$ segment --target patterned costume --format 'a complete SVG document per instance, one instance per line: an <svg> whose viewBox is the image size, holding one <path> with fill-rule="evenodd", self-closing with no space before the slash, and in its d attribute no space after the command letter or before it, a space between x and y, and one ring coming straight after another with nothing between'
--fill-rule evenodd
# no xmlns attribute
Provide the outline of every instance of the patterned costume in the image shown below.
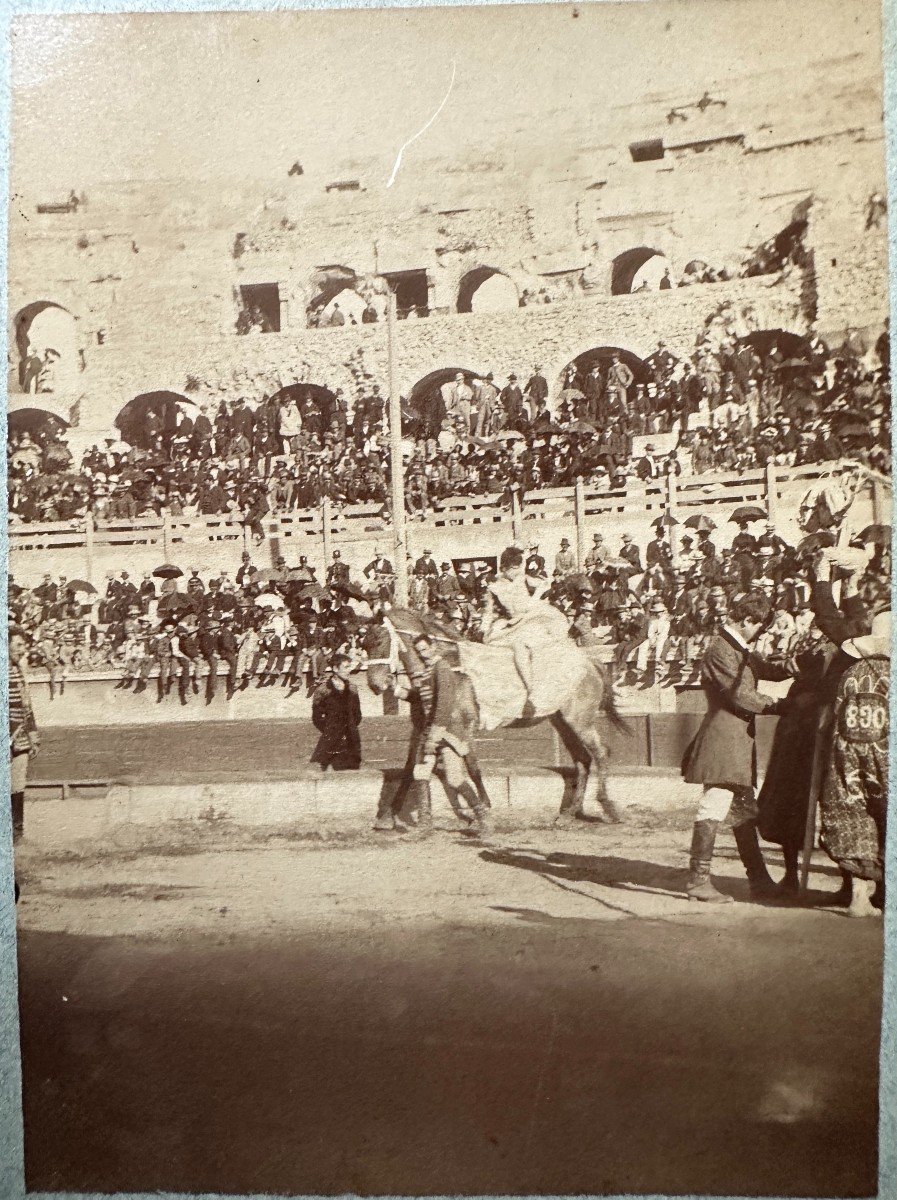
<svg viewBox="0 0 897 1200"><path fill-rule="evenodd" d="M888 781L888 709L890 660L882 655L862 659L847 669L841 678L836 699L833 739L827 774L821 798L821 843L832 858L845 871L860 878L878 881L882 880Z"/></svg>

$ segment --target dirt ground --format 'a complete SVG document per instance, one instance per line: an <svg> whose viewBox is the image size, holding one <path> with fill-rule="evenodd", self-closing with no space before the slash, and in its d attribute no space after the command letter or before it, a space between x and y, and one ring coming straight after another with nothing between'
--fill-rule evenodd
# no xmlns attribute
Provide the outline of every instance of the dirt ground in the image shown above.
<svg viewBox="0 0 897 1200"><path fill-rule="evenodd" d="M691 815L640 812L625 827L587 823L572 831L503 832L483 843L446 826L427 841L373 834L341 840L292 840L273 831L175 827L155 831L144 844L98 846L89 858L21 846L19 929L28 1190L189 1191L393 1194L639 1192L859 1196L875 1192L882 922L850 920L824 902L839 884L830 864L819 854L808 908L750 905L730 834L724 835L718 861L719 883L741 902L714 908L686 904L681 893Z"/></svg>

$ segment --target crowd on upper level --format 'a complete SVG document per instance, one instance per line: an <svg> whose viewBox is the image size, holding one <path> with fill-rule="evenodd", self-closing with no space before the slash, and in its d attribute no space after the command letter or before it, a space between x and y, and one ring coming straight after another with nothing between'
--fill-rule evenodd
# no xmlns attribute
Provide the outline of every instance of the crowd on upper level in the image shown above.
<svg viewBox="0 0 897 1200"><path fill-rule="evenodd" d="M516 493L520 502L541 487L571 485L579 476L595 489L625 489L628 480L714 471L742 471L769 463L796 465L848 457L890 474L890 387L887 327L872 346L854 329L847 330L840 345L831 348L816 336L800 343L798 355L788 357L779 336L700 341L690 359L678 360L662 341L644 362L622 352L596 351L570 364L554 394L537 363L526 377L460 374L444 383L418 387L401 404L407 511L423 519L447 496ZM147 408L139 425L129 426L129 441L110 439L73 461L61 424L50 417L36 433L12 432L8 446L10 515L17 522L82 521L89 512L97 523L152 515L233 514L261 541L265 516L316 507L326 494L336 506L365 502L388 505L389 463L384 400L377 385L362 377L352 402L339 390L301 384L254 407L239 396L213 406ZM652 438L666 442L661 454Z"/></svg>
<svg viewBox="0 0 897 1200"><path fill-rule="evenodd" d="M198 569L166 564L138 579L126 569L108 573L101 591L83 581L47 576L30 589L10 579L10 618L27 633L31 665L48 670L52 694L74 675L90 670L116 671L121 687L144 691L154 679L159 703L177 688L182 705L202 692L210 704L219 684L219 664L225 667L227 692L275 685L310 694L325 675L334 656L347 654L357 669L365 664L365 634L395 593L394 563L378 551L357 577L337 549L321 580L305 556L291 569L281 557L272 568L258 570L246 550L233 578L228 570L204 578ZM640 547L628 533L616 544L597 532L580 565L567 538L549 562L532 540L526 550L525 573L568 618L571 637L586 647L607 647L615 662L617 681L631 685L689 682L709 637L720 627L734 598L755 590L771 602L775 618L763 635L762 652L784 659L813 644L813 585L830 570L823 562L830 539L816 534L793 547L768 523L756 533L756 512L740 520L731 547L718 551L713 520L703 520L698 531L683 527L673 532L660 519L652 539ZM408 564L410 605L422 613L432 613L467 639L480 640L488 582L496 576L494 558L436 561L427 548ZM834 578L848 578L842 597L890 586L890 543L880 526L840 554Z"/></svg>

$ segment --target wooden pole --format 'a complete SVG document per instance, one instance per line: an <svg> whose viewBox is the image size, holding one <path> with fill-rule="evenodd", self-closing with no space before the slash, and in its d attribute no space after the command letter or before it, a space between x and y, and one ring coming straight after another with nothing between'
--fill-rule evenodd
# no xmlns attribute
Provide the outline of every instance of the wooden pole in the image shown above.
<svg viewBox="0 0 897 1200"><path fill-rule="evenodd" d="M675 473L671 472L666 477L666 489L667 515L671 518L675 518L675 512L677 505L677 481ZM670 551L672 566L676 566L678 562L678 549L675 532L675 526L671 523L668 527L670 542Z"/></svg>
<svg viewBox="0 0 897 1200"><path fill-rule="evenodd" d="M94 549L94 520L92 512L87 512L85 519L85 549L86 569L85 578L87 582L93 583Z"/></svg>
<svg viewBox="0 0 897 1200"><path fill-rule="evenodd" d="M521 521L520 498L519 492L516 488L512 488L510 494L510 503L512 530L512 538L515 542L521 539L522 534Z"/></svg>
<svg viewBox="0 0 897 1200"><path fill-rule="evenodd" d="M324 578L331 563L331 501L329 495L325 494L322 499L322 507L321 511L324 566Z"/></svg>
<svg viewBox="0 0 897 1200"><path fill-rule="evenodd" d="M407 543L404 483L404 465L402 459L401 436L401 405L396 372L396 295L391 289L388 296L387 327L388 345L389 429L391 477L391 496L395 582L395 604L404 608L408 603Z"/></svg>
<svg viewBox="0 0 897 1200"><path fill-rule="evenodd" d="M585 503L584 484L582 476L578 475L575 480L574 500L575 504L574 512L576 532L576 550L577 570L582 571L585 557Z"/></svg>
<svg viewBox="0 0 897 1200"><path fill-rule="evenodd" d="M170 562L171 558L171 519L170 514L167 510L164 514L162 523L163 559L164 562ZM245 544L245 526L244 528L244 546Z"/></svg>
<svg viewBox="0 0 897 1200"><path fill-rule="evenodd" d="M777 520L778 499L776 471L773 461L768 461L765 468L765 496L768 522L775 525Z"/></svg>

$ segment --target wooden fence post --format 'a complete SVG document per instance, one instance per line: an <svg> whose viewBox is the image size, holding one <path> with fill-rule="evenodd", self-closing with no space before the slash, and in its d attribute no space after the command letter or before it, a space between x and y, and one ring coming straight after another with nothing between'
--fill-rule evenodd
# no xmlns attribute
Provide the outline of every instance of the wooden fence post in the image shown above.
<svg viewBox="0 0 897 1200"><path fill-rule="evenodd" d="M171 544L172 540L171 529L171 514L166 510L162 519L162 540L163 562L171 562Z"/></svg>
<svg viewBox="0 0 897 1200"><path fill-rule="evenodd" d="M666 477L666 508L667 514L670 518L674 518L677 505L677 476L671 471ZM674 567L678 564L678 548L675 528L671 523L668 527L669 532L671 561Z"/></svg>
<svg viewBox="0 0 897 1200"><path fill-rule="evenodd" d="M325 494L322 500L322 507L321 511L324 565L324 576L331 562L331 501L329 495Z"/></svg>
<svg viewBox="0 0 897 1200"><path fill-rule="evenodd" d="M576 531L576 550L577 570L582 570L585 557L585 503L584 484L582 476L578 475L575 480L574 491L574 515Z"/></svg>
<svg viewBox="0 0 897 1200"><path fill-rule="evenodd" d="M773 525L777 524L778 506L777 477L774 463L770 459L765 466L765 500L768 522Z"/></svg>
<svg viewBox="0 0 897 1200"><path fill-rule="evenodd" d="M512 488L510 494L511 521L512 523L512 539L516 542L522 535L522 530L521 509L518 489Z"/></svg>
<svg viewBox="0 0 897 1200"><path fill-rule="evenodd" d="M85 578L87 582L93 583L94 555L94 535L95 529L94 518L92 512L88 511L85 517L85 553L86 567Z"/></svg>

